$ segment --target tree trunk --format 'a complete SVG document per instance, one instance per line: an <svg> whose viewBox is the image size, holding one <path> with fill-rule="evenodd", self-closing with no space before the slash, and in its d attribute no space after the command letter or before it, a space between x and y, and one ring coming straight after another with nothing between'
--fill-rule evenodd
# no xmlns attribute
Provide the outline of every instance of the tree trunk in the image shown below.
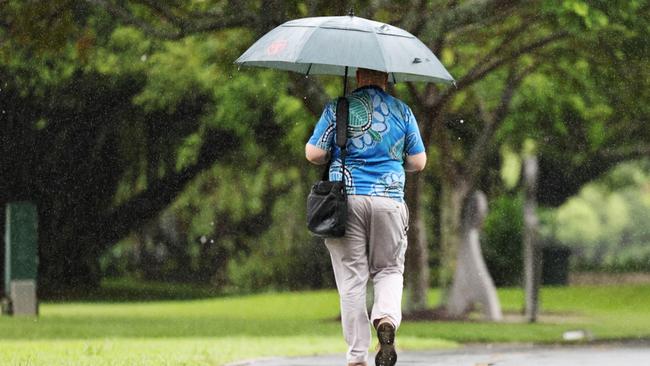
<svg viewBox="0 0 650 366"><path fill-rule="evenodd" d="M429 286L428 244L424 221L421 214L421 209L420 198L422 193L423 179L422 175L418 174L409 174L406 181L406 188L405 197L410 214L409 219L408 242L408 248L406 254L405 274L406 290L405 312L423 310L427 308L427 293Z"/></svg>
<svg viewBox="0 0 650 366"><path fill-rule="evenodd" d="M454 317L462 317L473 308L475 304L480 304L486 318L495 321L503 320L500 304L494 284L483 259L480 243L480 230L488 210L487 200L484 193L476 190L468 199L462 213L461 240L458 250L457 261L453 284L450 291L447 312Z"/></svg>
<svg viewBox="0 0 650 366"><path fill-rule="evenodd" d="M537 206L536 195L537 187L538 165L537 157L533 155L525 158L523 167L524 171L524 186L525 191L524 212L524 235L523 239L524 251L525 297L525 316L528 322L536 322L538 313L539 295L539 291L541 276L541 257L540 249L537 243L538 223L539 223L536 211Z"/></svg>
<svg viewBox="0 0 650 366"><path fill-rule="evenodd" d="M5 250L6 250L4 242L5 234L5 211L6 209L4 200L0 196L0 301L4 297L5 261Z"/></svg>
<svg viewBox="0 0 650 366"><path fill-rule="evenodd" d="M448 302L449 292L450 287L456 267L456 256L460 241L460 236L461 228L460 221L463 198L466 194L464 184L458 184L443 178L441 185L440 210L440 260L439 285L443 292L441 298L441 304L444 308Z"/></svg>

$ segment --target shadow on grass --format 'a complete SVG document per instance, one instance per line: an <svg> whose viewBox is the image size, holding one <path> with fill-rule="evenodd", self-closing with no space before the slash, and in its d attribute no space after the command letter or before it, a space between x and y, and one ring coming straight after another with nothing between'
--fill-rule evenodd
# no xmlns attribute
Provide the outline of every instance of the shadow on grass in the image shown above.
<svg viewBox="0 0 650 366"><path fill-rule="evenodd" d="M209 286L185 283L147 282L128 278L104 279L100 288L94 289L81 288L62 291L50 291L43 289L39 293L41 300L54 303L71 302L141 302L203 299L221 297L228 295L225 291L219 290Z"/></svg>

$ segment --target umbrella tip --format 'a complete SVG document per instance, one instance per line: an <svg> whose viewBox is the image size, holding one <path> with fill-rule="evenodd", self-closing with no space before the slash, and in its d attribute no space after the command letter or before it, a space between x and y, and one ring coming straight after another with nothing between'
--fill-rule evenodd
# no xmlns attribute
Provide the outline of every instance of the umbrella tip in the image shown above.
<svg viewBox="0 0 650 366"><path fill-rule="evenodd" d="M349 16L353 17L355 16L354 12L354 8L352 7L351 7L348 14Z"/></svg>

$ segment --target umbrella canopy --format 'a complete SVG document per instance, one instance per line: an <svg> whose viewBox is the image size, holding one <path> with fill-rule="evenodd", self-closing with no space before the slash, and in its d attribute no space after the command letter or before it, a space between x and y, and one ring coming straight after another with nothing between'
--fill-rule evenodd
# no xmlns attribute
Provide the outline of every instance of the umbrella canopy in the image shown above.
<svg viewBox="0 0 650 366"><path fill-rule="evenodd" d="M363 68L381 71L388 73L390 82L420 81L431 82L453 83L454 79L428 47L407 31L390 25L354 16L348 16L303 18L286 22L267 33L234 62L241 65L264 67L292 71L305 74L353 75L357 68Z"/></svg>

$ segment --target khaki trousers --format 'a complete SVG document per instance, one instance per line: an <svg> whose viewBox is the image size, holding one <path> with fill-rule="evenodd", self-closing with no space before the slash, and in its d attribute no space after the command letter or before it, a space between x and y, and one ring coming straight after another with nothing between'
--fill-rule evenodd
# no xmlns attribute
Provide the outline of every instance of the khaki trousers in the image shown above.
<svg viewBox="0 0 650 366"><path fill-rule="evenodd" d="M343 335L348 345L347 362L367 362L371 336L370 324L374 324L375 320L386 318L397 328L401 322L401 306L405 252L407 248L408 212L406 204L390 198L372 196L350 195L348 199L348 219L345 236L341 238L329 238L324 241L330 253L340 301ZM366 287L369 279L373 279L374 299L370 319L366 307Z"/></svg>

